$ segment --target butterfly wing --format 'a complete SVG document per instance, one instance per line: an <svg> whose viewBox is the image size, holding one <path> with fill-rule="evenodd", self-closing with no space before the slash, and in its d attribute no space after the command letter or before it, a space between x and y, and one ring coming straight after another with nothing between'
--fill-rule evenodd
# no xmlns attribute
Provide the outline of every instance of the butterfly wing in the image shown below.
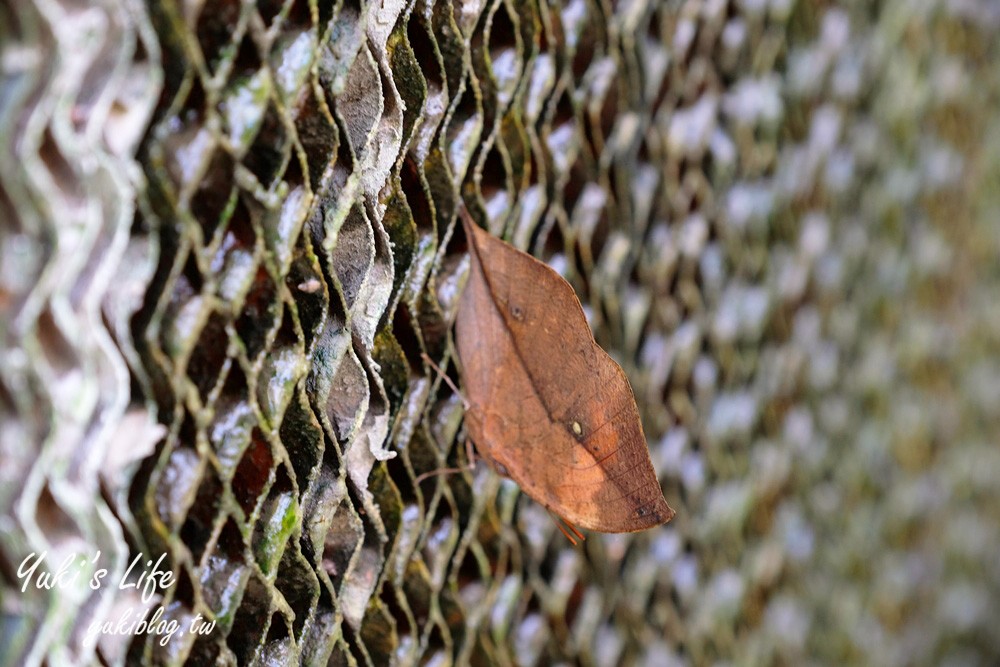
<svg viewBox="0 0 1000 667"><path fill-rule="evenodd" d="M470 244L471 269L456 321L456 337L465 391L474 408L467 421L471 436L481 453L501 465L528 495L575 525L603 532L632 532L670 521L674 513L665 501L650 460L633 393L621 368L596 344L573 288L547 265L501 241L463 218Z"/></svg>

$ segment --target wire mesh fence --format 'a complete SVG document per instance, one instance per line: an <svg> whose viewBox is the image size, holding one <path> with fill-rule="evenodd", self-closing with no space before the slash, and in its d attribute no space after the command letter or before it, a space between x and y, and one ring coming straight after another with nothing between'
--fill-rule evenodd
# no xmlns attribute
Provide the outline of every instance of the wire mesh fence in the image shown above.
<svg viewBox="0 0 1000 667"><path fill-rule="evenodd" d="M1000 653L1000 522L998 231L1000 168L1000 13L991 2L596 1L430 0L66 4L39 1L2 4L0 327L2 664L238 664L427 665L992 664ZM462 400L422 358L423 353L456 378L451 327L470 264L456 212L463 206L489 231L549 263L575 287L596 337L630 376L664 494L679 514L665 527L634 535L590 535L580 547L568 544L547 512L488 467L416 479L467 462ZM116 582L160 557L172 580L146 601L141 589L85 585L99 566ZM98 632L92 623L155 607L164 627L207 623L203 632ZM44 551L50 571L69 556L99 552L73 584L40 587L29 566Z"/></svg>

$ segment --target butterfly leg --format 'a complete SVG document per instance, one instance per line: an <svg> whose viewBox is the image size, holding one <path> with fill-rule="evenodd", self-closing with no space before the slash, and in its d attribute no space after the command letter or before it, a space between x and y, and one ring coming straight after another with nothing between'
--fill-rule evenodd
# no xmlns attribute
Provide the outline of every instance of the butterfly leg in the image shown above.
<svg viewBox="0 0 1000 667"><path fill-rule="evenodd" d="M474 468L476 463L478 459L476 455L470 438L466 436L465 443L467 462L467 468Z"/></svg>
<svg viewBox="0 0 1000 667"><path fill-rule="evenodd" d="M462 401L464 406L467 411L471 409L471 405L464 395L454 383L432 359L425 353L421 353L421 356L426 363L442 378Z"/></svg>
<svg viewBox="0 0 1000 667"><path fill-rule="evenodd" d="M466 438L465 443L467 462L464 466L434 470L423 473L414 479L414 485L417 486L425 480L431 477L444 474L459 473L474 470L477 460L470 438Z"/></svg>

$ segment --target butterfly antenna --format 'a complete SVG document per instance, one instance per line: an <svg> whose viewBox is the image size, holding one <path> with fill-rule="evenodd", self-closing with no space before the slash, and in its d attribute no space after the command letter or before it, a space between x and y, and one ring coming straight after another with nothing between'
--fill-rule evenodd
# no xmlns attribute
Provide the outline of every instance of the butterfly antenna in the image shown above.
<svg viewBox="0 0 1000 667"><path fill-rule="evenodd" d="M568 527L576 536L581 541L585 541L586 538L572 523L561 517L562 520Z"/></svg>
<svg viewBox="0 0 1000 667"><path fill-rule="evenodd" d="M466 410L470 409L470 405L462 392L458 388L447 374L425 353L421 353L421 356L426 363L443 379L454 392L461 399Z"/></svg>
<svg viewBox="0 0 1000 667"><path fill-rule="evenodd" d="M563 525L556 520L556 525L569 542L575 547L578 543L563 526Z"/></svg>
<svg viewBox="0 0 1000 667"><path fill-rule="evenodd" d="M557 514L550 512L557 527L570 542L574 546L578 545L578 541L585 541L586 537L569 521Z"/></svg>

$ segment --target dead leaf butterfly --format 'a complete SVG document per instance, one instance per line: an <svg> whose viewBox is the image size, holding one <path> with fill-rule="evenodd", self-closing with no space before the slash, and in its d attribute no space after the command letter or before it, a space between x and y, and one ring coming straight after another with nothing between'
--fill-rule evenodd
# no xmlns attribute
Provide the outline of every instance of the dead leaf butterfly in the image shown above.
<svg viewBox="0 0 1000 667"><path fill-rule="evenodd" d="M640 531L665 523L675 515L666 502L653 469L633 393L623 370L594 340L581 305L571 286L549 266L480 229L463 208L461 212L471 260L470 275L458 309L455 332L463 388L469 407L466 415L467 431L480 454L519 485L527 495L572 525L607 533Z"/></svg>

